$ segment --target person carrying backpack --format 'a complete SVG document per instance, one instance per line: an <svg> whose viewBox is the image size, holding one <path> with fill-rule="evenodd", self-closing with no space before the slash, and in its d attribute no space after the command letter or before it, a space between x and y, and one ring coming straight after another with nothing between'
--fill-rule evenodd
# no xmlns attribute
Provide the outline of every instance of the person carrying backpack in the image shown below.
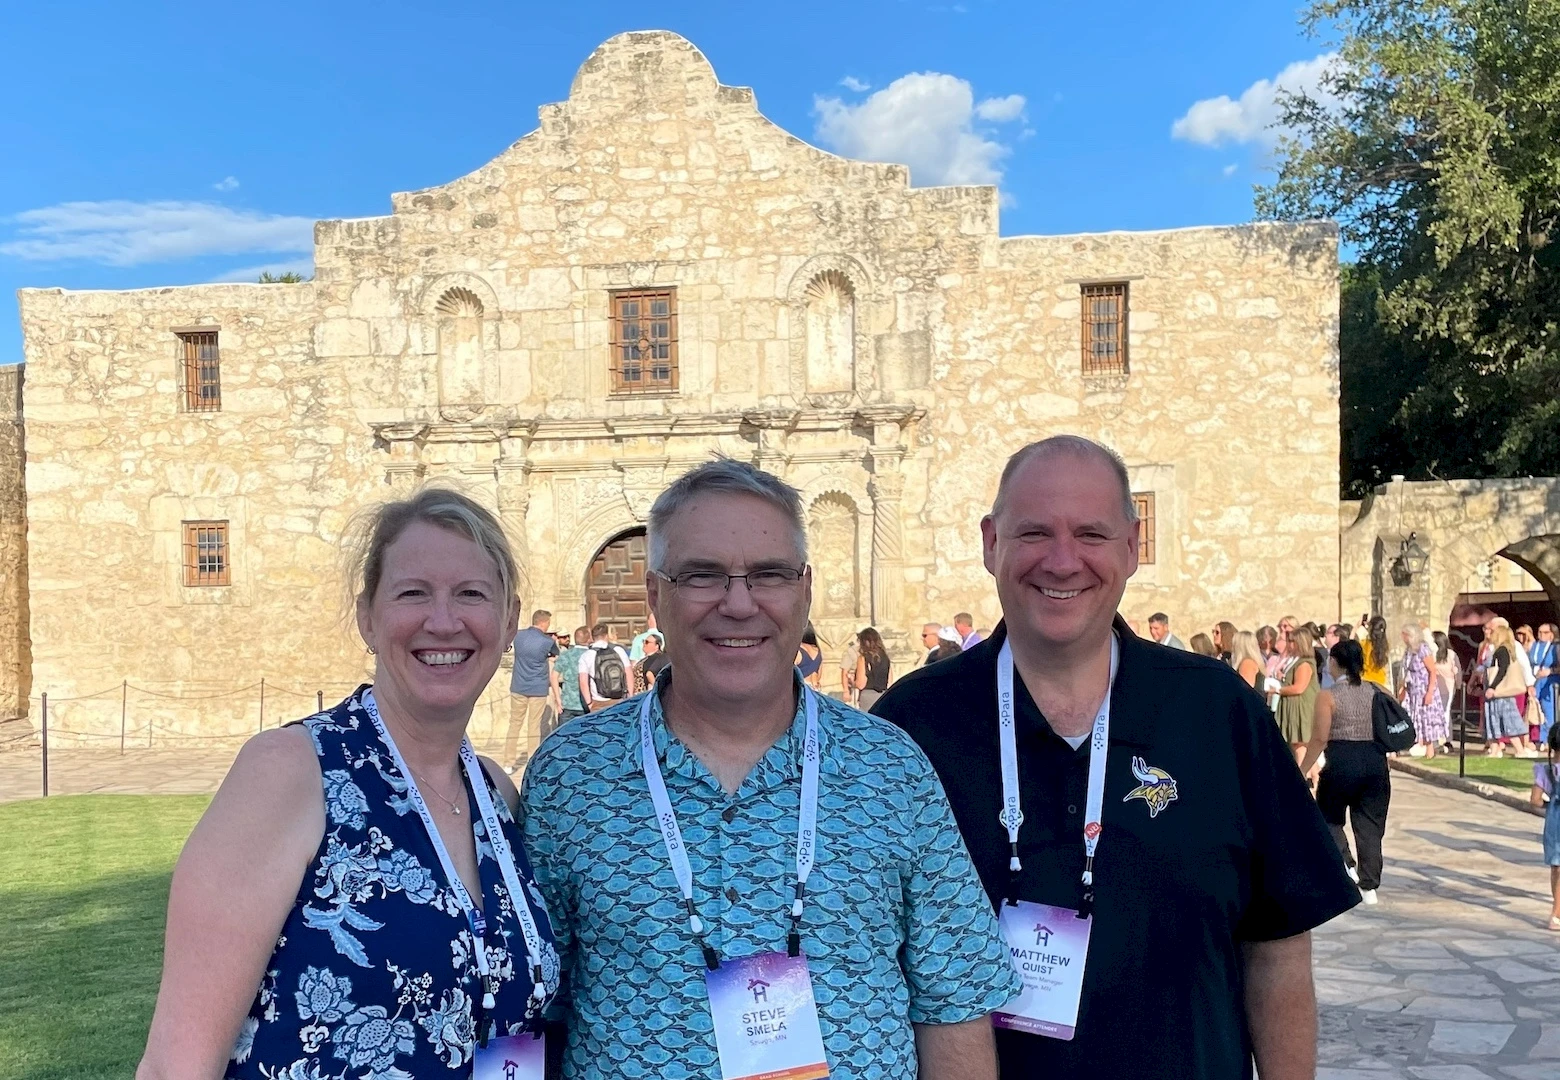
<svg viewBox="0 0 1560 1080"><path fill-rule="evenodd" d="M593 640L589 650L580 660L578 676L582 699L587 709L593 713L631 696L630 664L627 652L622 647L611 642L609 625L599 622L591 630Z"/></svg>
<svg viewBox="0 0 1560 1080"><path fill-rule="evenodd" d="M1362 678L1366 659L1360 642L1341 640L1329 650L1329 666L1335 685L1317 695L1313 726L1300 767L1305 775L1326 752L1316 791L1317 805L1332 832L1349 873L1359 886L1364 904L1376 904L1383 866L1382 846L1391 794L1390 773L1386 755L1389 749L1405 749L1413 743L1413 727L1406 715L1399 717L1389 711L1402 708L1377 685ZM1352 855L1344 829L1346 816L1356 841ZM1384 729L1399 745L1383 746L1378 729ZM1376 712L1383 711L1383 725L1376 724Z"/></svg>

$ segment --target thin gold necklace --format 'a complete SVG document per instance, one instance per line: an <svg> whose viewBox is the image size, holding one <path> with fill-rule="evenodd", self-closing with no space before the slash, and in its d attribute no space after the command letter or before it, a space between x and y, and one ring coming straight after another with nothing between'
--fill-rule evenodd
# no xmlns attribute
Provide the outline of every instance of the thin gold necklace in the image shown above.
<svg viewBox="0 0 1560 1080"><path fill-rule="evenodd" d="M458 816L462 814L461 808L452 800L447 797L423 777L414 770L411 770L416 778L447 805L451 813Z"/></svg>

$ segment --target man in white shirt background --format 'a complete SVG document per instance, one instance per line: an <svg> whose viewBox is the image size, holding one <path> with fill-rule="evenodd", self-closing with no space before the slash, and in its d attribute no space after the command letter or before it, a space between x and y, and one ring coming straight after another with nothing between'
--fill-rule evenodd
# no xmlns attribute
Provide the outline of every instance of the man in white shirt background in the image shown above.
<svg viewBox="0 0 1560 1080"><path fill-rule="evenodd" d="M606 623L599 623L592 627L592 644L580 661L579 680L582 701L588 711L598 711L632 695L632 666L627 651L611 641L611 629ZM611 654L617 662L617 675L612 674L611 660L604 660L604 654Z"/></svg>

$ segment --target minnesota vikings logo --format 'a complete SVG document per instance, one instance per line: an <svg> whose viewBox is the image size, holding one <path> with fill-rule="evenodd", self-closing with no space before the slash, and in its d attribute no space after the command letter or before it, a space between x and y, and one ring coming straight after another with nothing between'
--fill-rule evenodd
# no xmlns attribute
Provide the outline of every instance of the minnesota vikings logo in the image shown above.
<svg viewBox="0 0 1560 1080"><path fill-rule="evenodd" d="M1141 798L1148 806L1151 819L1166 808L1170 802L1177 800L1178 796L1176 781L1165 770L1146 765L1142 758L1134 756L1131 763L1131 771L1140 784L1125 796L1123 802Z"/></svg>

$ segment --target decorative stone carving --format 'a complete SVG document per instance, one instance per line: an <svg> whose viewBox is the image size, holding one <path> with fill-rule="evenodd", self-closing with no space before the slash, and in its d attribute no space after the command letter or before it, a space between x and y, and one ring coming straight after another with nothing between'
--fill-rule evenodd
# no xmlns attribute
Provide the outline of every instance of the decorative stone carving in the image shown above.
<svg viewBox="0 0 1560 1080"><path fill-rule="evenodd" d="M904 586L903 526L901 512L904 478L898 470L899 461L886 457L874 457L874 466L894 471L875 471L869 486L873 501L872 562L872 622L880 628L900 629Z"/></svg>
<svg viewBox="0 0 1560 1080"><path fill-rule="evenodd" d="M845 274L838 270L826 270L813 279L806 288L806 340L807 362L806 388L809 394L847 392L855 390L855 341L856 305L854 289Z"/></svg>
<svg viewBox="0 0 1560 1080"><path fill-rule="evenodd" d="M666 461L632 464L621 462L614 463L622 475L623 496L635 519L641 522L647 521L651 506L665 485Z"/></svg>
<svg viewBox="0 0 1560 1080"><path fill-rule="evenodd" d="M816 618L853 618L859 612L859 591L858 570L859 558L858 509L848 496L830 491L814 501L809 509L808 526L809 559L814 572L814 612Z"/></svg>

